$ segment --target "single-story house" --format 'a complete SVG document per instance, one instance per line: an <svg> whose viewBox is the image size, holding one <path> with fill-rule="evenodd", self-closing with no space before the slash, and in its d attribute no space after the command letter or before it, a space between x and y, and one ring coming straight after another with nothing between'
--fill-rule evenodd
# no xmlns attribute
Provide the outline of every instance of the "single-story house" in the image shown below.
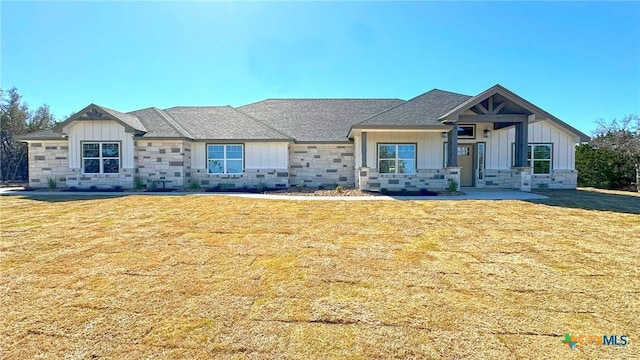
<svg viewBox="0 0 640 360"><path fill-rule="evenodd" d="M500 85L496 85L474 96L434 89L409 100L393 99L269 99L239 107L221 106L174 107L166 109L150 108L123 113L93 103L52 129L28 134L20 139L28 143L29 161L29 185L34 188L47 187L48 179L54 179L59 186L83 188L121 187L132 188L137 177L149 186L160 184L169 188L184 188L194 181L204 188L224 184L228 187L251 187L344 186L376 191L382 189L435 190L447 188L450 181L464 187L519 189L527 192L532 188L575 188L577 183L575 164L575 144L589 140L588 136Z"/></svg>

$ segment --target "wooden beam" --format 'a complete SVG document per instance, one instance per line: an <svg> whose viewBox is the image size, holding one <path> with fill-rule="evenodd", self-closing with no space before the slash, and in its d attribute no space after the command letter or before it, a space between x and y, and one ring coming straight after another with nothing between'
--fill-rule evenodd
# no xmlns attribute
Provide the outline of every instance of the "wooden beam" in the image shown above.
<svg viewBox="0 0 640 360"><path fill-rule="evenodd" d="M493 96L490 96L488 99L488 109L489 113L494 114L493 105Z"/></svg>
<svg viewBox="0 0 640 360"><path fill-rule="evenodd" d="M515 122L507 122L503 123L495 123L493 124L493 128L494 130L498 130L516 125L517 124L519 124Z"/></svg>
<svg viewBox="0 0 640 360"><path fill-rule="evenodd" d="M480 103L479 103L475 106L477 107L485 114L489 114L489 111Z"/></svg>
<svg viewBox="0 0 640 360"><path fill-rule="evenodd" d="M521 114L485 114L481 115L460 115L458 123L475 122L523 122L527 120L527 115Z"/></svg>
<svg viewBox="0 0 640 360"><path fill-rule="evenodd" d="M493 111L493 114L498 114L501 109L506 105L506 102L506 101L499 104L498 105Z"/></svg>
<svg viewBox="0 0 640 360"><path fill-rule="evenodd" d="M362 167L367 167L367 133L363 131L361 134L361 159Z"/></svg>

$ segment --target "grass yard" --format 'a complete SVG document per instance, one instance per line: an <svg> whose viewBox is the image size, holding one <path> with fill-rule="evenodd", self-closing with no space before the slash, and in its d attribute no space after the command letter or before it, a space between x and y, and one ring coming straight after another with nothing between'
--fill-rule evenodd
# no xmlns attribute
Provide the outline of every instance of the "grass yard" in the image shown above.
<svg viewBox="0 0 640 360"><path fill-rule="evenodd" d="M553 198L545 201L390 201L277 201L211 196L129 196L105 198L0 196L0 359L48 358L419 358L538 359L640 358L640 197L633 194L588 190L545 192ZM560 342L566 332L575 335L629 335L628 346L578 346L572 350Z"/></svg>

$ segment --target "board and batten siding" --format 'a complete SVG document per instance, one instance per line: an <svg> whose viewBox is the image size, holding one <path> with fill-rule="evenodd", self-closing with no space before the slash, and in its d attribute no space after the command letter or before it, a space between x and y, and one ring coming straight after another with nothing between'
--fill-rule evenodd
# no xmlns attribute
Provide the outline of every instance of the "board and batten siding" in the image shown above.
<svg viewBox="0 0 640 360"><path fill-rule="evenodd" d="M121 168L134 168L134 148L133 135L125 132L125 127L114 121L77 121L64 128L62 131L68 134L69 142L69 167L77 169L82 168L82 151L81 142L98 141L103 142L108 141L121 142Z"/></svg>
<svg viewBox="0 0 640 360"><path fill-rule="evenodd" d="M377 168L377 144L385 143L389 144L406 143L416 143L417 147L416 151L417 155L417 169L439 169L443 168L444 148L443 144L445 140L441 136L441 132L397 132L393 133L375 132L367 132L367 163L368 167L373 169ZM356 147L356 152L360 152L360 148Z"/></svg>
<svg viewBox="0 0 640 360"><path fill-rule="evenodd" d="M245 169L288 169L288 143L284 142L246 142L244 145L244 164ZM192 169L207 169L206 161L207 157L206 152L206 142L193 142L191 146L191 165Z"/></svg>
<svg viewBox="0 0 640 360"><path fill-rule="evenodd" d="M571 170L575 169L575 146L578 140L574 135L570 134L554 125L548 121L540 121L528 125L528 143L553 143L552 165L554 170ZM478 141L485 141L487 154L486 163L486 169L510 169L512 160L512 147L515 142L515 128L491 131L491 138L482 138L478 137ZM482 135L482 129L476 132Z"/></svg>

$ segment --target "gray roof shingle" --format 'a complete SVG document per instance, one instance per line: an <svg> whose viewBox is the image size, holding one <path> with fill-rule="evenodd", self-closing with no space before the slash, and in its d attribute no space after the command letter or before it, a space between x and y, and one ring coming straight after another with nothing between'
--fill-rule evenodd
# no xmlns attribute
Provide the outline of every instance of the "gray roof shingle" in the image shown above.
<svg viewBox="0 0 640 360"><path fill-rule="evenodd" d="M348 141L347 136L352 125L386 109L404 102L404 100L396 99L269 99L240 107L238 109L292 137L297 141L308 142L341 142Z"/></svg>
<svg viewBox="0 0 640 360"><path fill-rule="evenodd" d="M127 113L137 117L147 130L143 137L150 138L177 138L190 137L187 132L180 127L176 126L175 122L166 115L163 111L156 108L148 108Z"/></svg>
<svg viewBox="0 0 640 360"><path fill-rule="evenodd" d="M472 97L471 96L440 90L434 89L432 90L368 118L354 125L353 128L365 128L369 126L387 126L391 127L414 126L443 126L439 119L442 115Z"/></svg>
<svg viewBox="0 0 640 360"><path fill-rule="evenodd" d="M17 138L20 140L49 140L66 139L61 133L57 132L52 129L45 129L47 130L42 130L18 136Z"/></svg>
<svg viewBox="0 0 640 360"><path fill-rule="evenodd" d="M223 140L292 140L290 137L267 125L229 106L200 106L198 107L175 107L163 110L165 113L191 135L192 139Z"/></svg>

